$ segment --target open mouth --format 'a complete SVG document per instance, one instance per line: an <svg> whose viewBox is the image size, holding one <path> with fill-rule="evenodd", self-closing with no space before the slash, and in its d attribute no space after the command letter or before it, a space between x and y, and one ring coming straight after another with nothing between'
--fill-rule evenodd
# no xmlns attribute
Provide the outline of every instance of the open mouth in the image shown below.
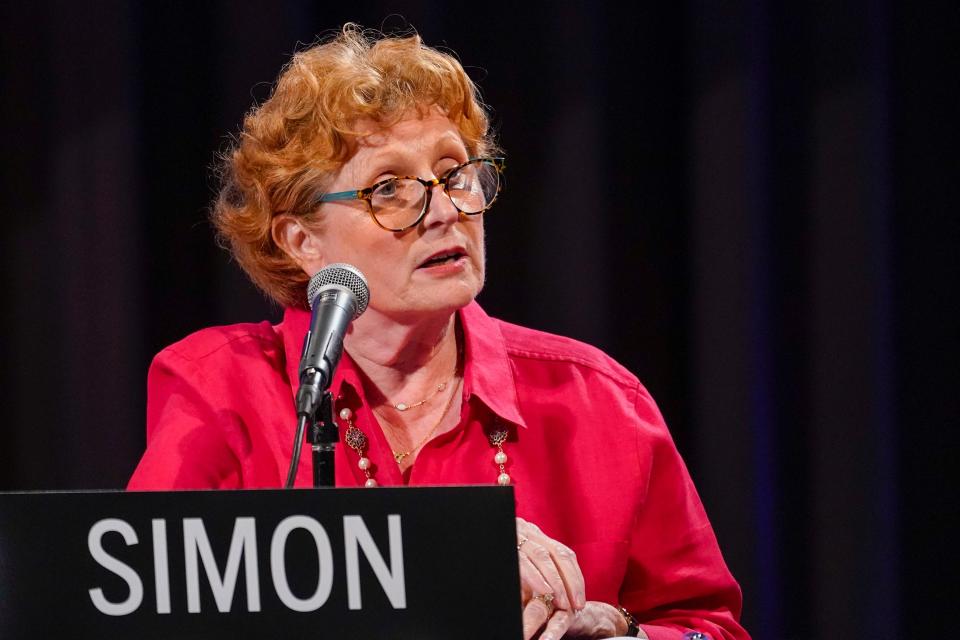
<svg viewBox="0 0 960 640"><path fill-rule="evenodd" d="M428 268L447 264L451 264L465 257L466 255L462 250L454 249L455 250L445 251L432 256L421 264L418 268Z"/></svg>

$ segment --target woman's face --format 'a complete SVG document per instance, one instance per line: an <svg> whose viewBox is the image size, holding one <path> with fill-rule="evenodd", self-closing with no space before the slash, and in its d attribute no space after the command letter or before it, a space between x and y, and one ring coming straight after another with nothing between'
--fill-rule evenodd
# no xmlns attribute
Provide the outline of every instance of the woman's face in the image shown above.
<svg viewBox="0 0 960 640"><path fill-rule="evenodd" d="M366 203L360 200L324 203L319 210L322 222L316 233L322 256L315 264L303 264L310 276L327 264L342 262L354 265L366 275L371 295L369 308L400 322L411 322L438 313L449 313L466 305L478 295L484 282L483 215L461 216L440 186L434 187L429 208L420 224L403 232L390 232L379 227L370 217ZM379 181L396 176L417 176L424 179L439 177L469 158L456 126L436 108L422 114L415 111L388 129L381 129L372 122L362 122L357 126L365 134L357 139L355 153L343 166L327 191L334 192L365 188ZM452 256L443 262L435 259L442 255Z"/></svg>

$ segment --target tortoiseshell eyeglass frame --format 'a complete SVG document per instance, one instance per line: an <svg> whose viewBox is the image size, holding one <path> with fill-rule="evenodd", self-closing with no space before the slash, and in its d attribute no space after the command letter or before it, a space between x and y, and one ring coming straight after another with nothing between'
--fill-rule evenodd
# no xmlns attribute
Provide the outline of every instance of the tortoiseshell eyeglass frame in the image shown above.
<svg viewBox="0 0 960 640"><path fill-rule="evenodd" d="M466 212L460 209L451 197L451 202L458 212L464 215L472 216L484 213L494 204L503 186L503 172L505 168L505 157L482 157L471 159L450 169L442 177L426 180L416 176L396 176L376 183L364 189L344 191L324 194L317 201L317 205L328 202L355 200L361 200L366 201L368 212L375 224L385 230L395 233L405 231L420 224L429 208L434 187L441 184L444 191L450 199L447 187L449 177L456 172L472 163L481 162L494 167L497 172L497 190L493 197L482 210L474 212ZM383 185L405 179L418 181L425 187L426 196L422 210L415 221L401 228L391 228L384 225L379 221L374 213L371 199L374 192Z"/></svg>

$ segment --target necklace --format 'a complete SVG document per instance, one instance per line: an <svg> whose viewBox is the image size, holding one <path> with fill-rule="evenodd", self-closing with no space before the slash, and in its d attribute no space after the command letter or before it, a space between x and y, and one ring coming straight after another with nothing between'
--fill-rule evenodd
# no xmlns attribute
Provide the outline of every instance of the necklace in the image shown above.
<svg viewBox="0 0 960 640"><path fill-rule="evenodd" d="M379 486L373 475L373 464L366 455L369 441L363 431L357 427L353 420L354 414L350 408L342 407L339 412L339 418L347 423L344 439L347 445L358 454L358 468L363 471L366 478L364 486L370 488ZM497 484L503 486L511 484L512 479L505 469L509 458L502 447L509 437L509 431L496 421L494 428L487 433L488 442L497 449L492 461L499 471L496 480ZM403 452L391 451L396 462L400 464L402 460L415 452L426 443L439 427L449 410L457 393L453 392L438 421L421 441L409 451ZM400 411L422 405L434 395L441 392L456 376L459 369L459 364L463 359L463 339L458 325L458 365L449 381L440 384L435 392L420 402L410 405L399 403L392 406ZM383 419L389 424L389 420Z"/></svg>
<svg viewBox="0 0 960 640"><path fill-rule="evenodd" d="M439 383L434 390L420 401L410 404L402 402L393 403L392 406L398 411L403 412L423 405L435 396L443 392L449 383L456 377L460 362L463 355L462 337L460 334L459 324L456 329L457 343L457 357L453 374L447 381Z"/></svg>
<svg viewBox="0 0 960 640"><path fill-rule="evenodd" d="M454 400L457 396L455 388L437 421L425 436L414 446L410 450L401 452L391 451L397 464L401 464L402 460L420 449L434 434L443 422L452 405ZM381 414L376 414L390 426L392 430L398 431L394 425ZM443 383L441 388L447 383ZM417 404L422 404L425 400Z"/></svg>
<svg viewBox="0 0 960 640"><path fill-rule="evenodd" d="M453 378L445 382L439 383L434 391L420 401L410 404L399 402L392 405L398 411L402 412L421 406L437 395L444 391L446 387Z"/></svg>
<svg viewBox="0 0 960 640"><path fill-rule="evenodd" d="M456 330L457 354L454 371L451 377L448 381L440 383L432 393L418 402L411 404L401 402L391 405L396 409L401 412L423 405L434 396L440 393L456 378L463 355L463 342L458 325ZM399 452L391 449L394 459L398 465L402 463L403 459L415 453L431 438L440 426L451 407L456 394L455 388L437 421L425 436L414 446L408 451ZM384 416L373 410L394 432L400 431Z"/></svg>
<svg viewBox="0 0 960 640"><path fill-rule="evenodd" d="M364 486L370 488L379 486L372 472L372 463L366 455L369 442L365 434L355 424L353 420L353 413L348 407L340 408L339 418L347 422L347 429L345 435L345 443L359 455L358 466L363 472L366 478ZM496 479L497 484L504 486L511 484L511 478L505 469L509 458L502 448L509 435L509 431L505 428L500 427L493 430L487 434L490 444L498 449L492 461L498 468L499 472ZM416 448L405 454L410 455ZM444 414L449 410L449 402ZM395 460L398 454L394 453Z"/></svg>

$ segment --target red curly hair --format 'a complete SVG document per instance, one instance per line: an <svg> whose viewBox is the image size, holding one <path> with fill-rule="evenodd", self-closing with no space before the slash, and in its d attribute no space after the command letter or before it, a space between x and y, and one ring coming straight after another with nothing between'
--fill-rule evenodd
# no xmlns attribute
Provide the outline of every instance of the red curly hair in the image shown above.
<svg viewBox="0 0 960 640"><path fill-rule="evenodd" d="M455 57L424 45L418 35L389 36L347 23L336 35L295 54L281 73L269 99L246 115L240 135L220 159L219 173L222 185L210 215L220 240L259 289L281 305L307 308L306 286L309 279L296 262L279 247L272 237L272 219L281 214L302 216L315 223L316 202L350 155L350 142L357 134L351 129L359 119L371 119L388 128L412 109L439 107L458 128L468 152L474 156L488 155L496 151L487 113L479 97L478 90Z"/></svg>

